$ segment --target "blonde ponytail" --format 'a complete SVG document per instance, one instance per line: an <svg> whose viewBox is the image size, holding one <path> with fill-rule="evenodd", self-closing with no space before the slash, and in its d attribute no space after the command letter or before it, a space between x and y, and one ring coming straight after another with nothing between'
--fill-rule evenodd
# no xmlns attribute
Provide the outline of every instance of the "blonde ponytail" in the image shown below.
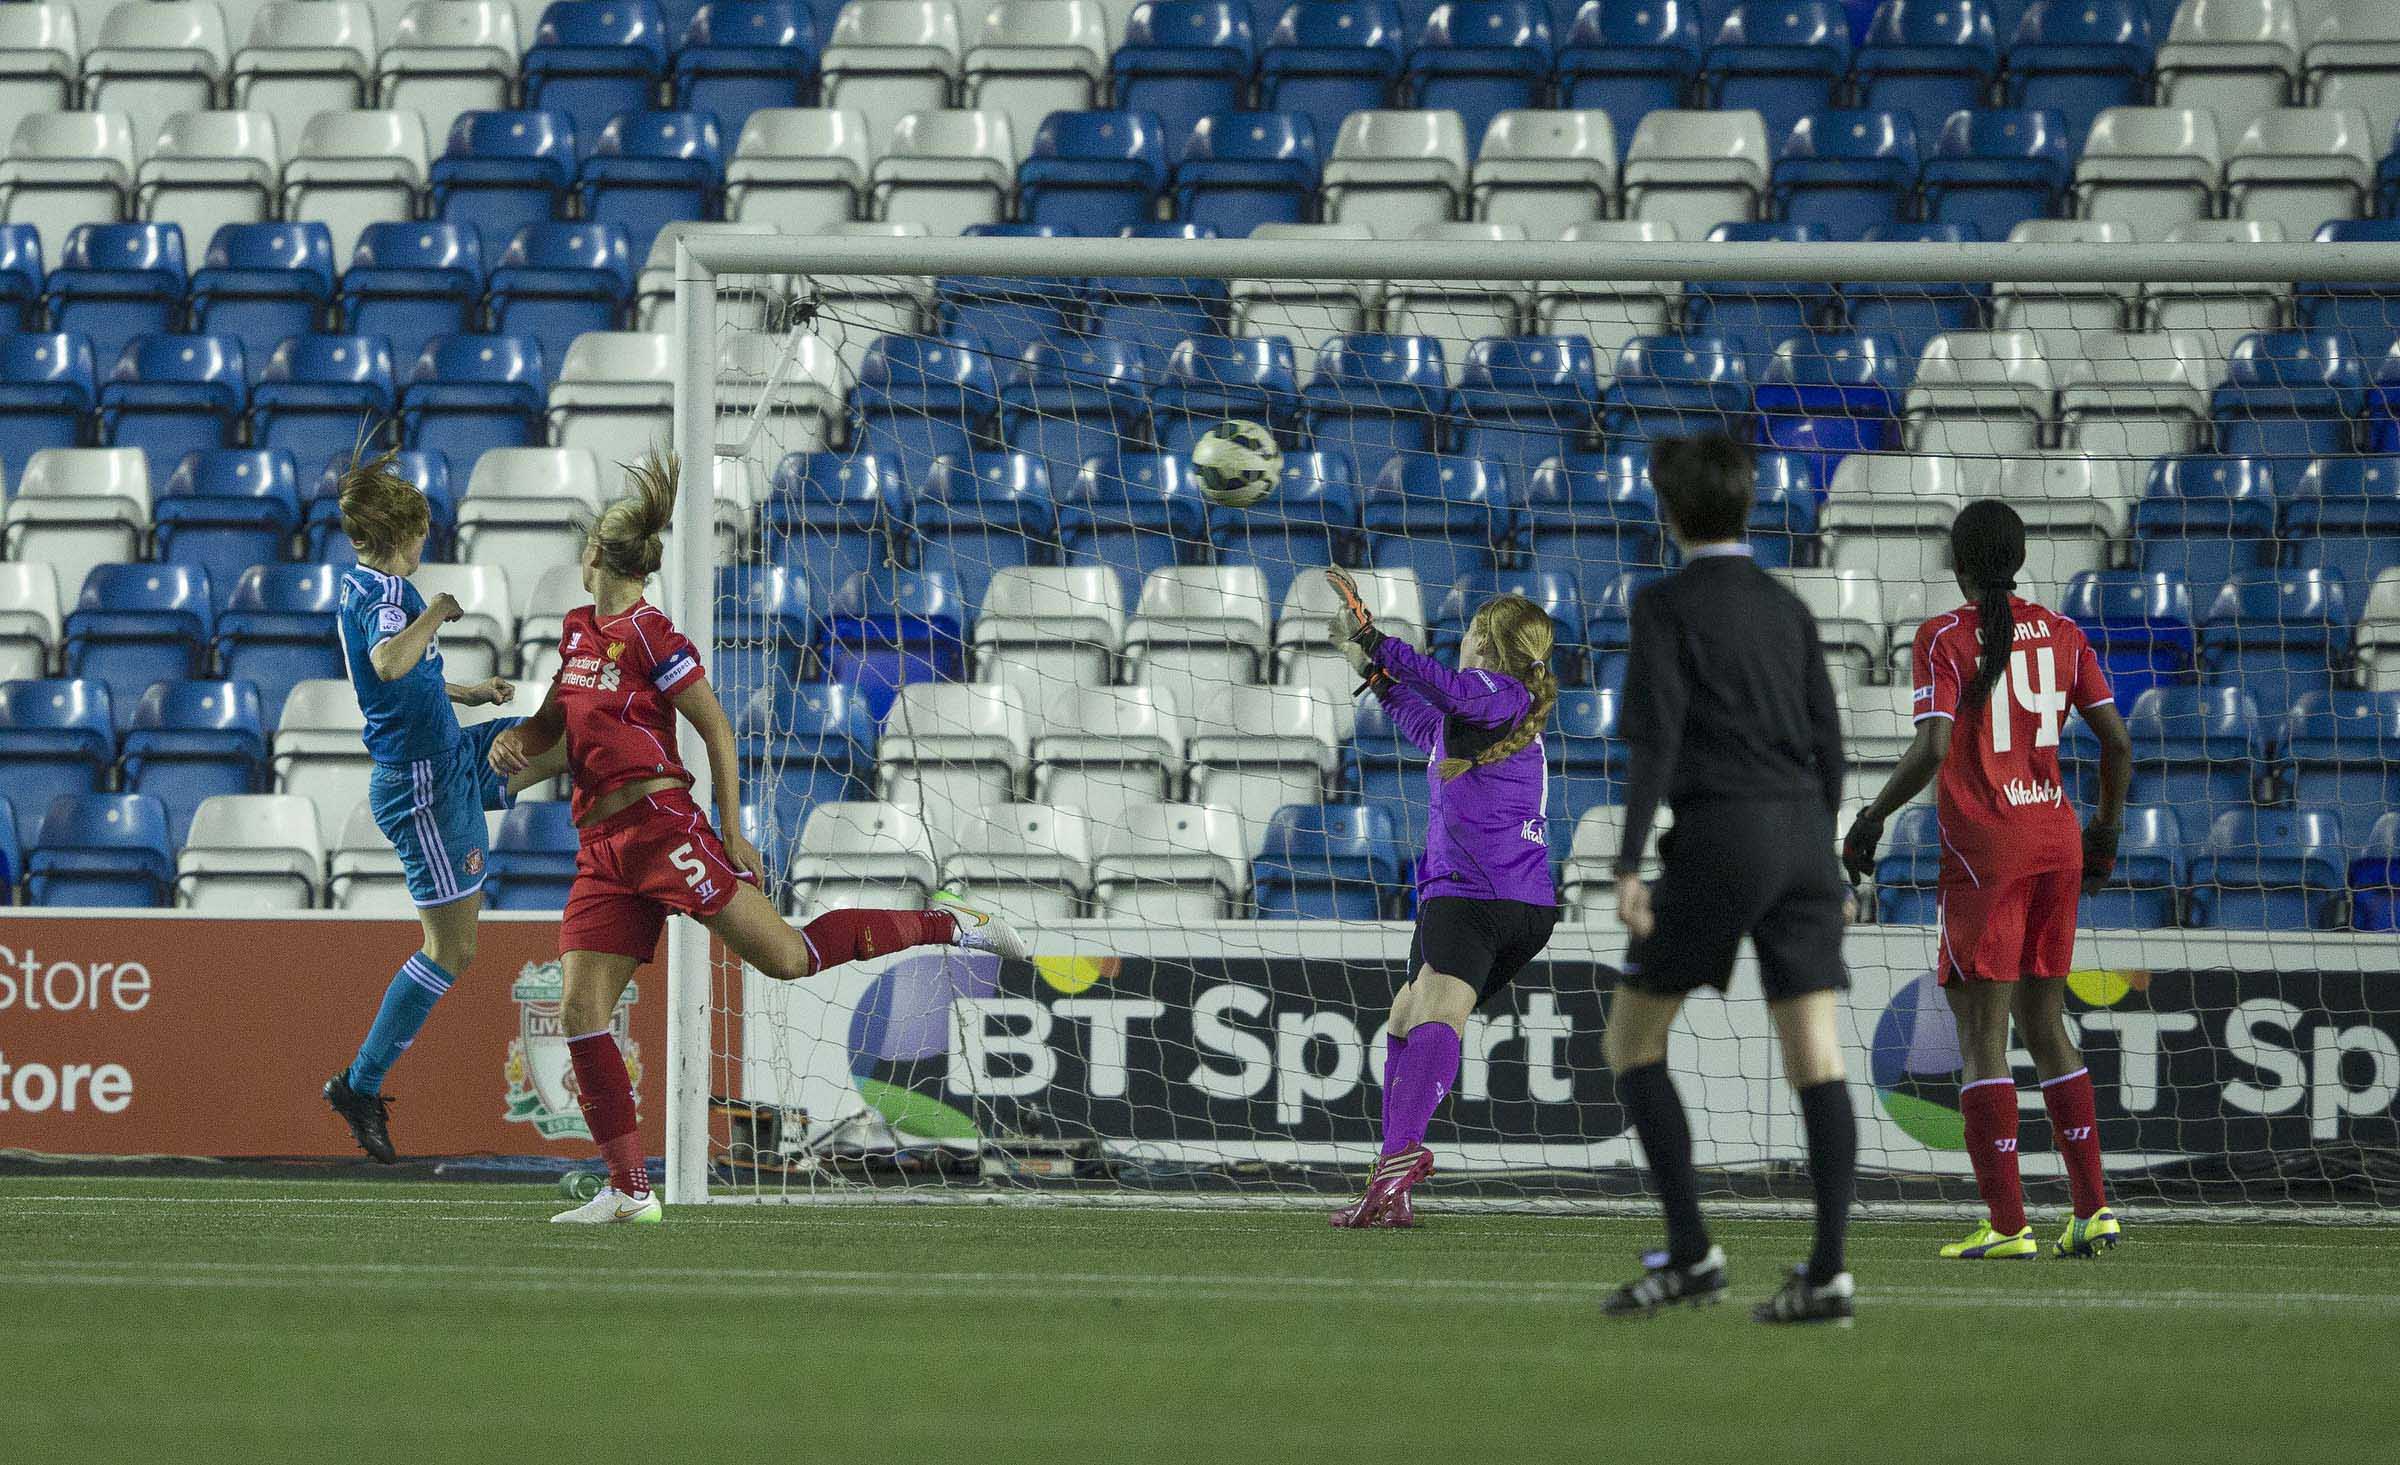
<svg viewBox="0 0 2400 1465"><path fill-rule="evenodd" d="M1448 756L1437 765L1438 777L1447 782L1474 768L1503 762L1529 747L1545 727L1558 698L1558 683L1546 663L1555 643L1555 625L1542 609L1520 595L1503 595L1487 603L1477 613L1473 624L1482 628L1486 644L1498 655L1500 670L1524 683L1533 699L1526 715L1503 735L1471 758Z"/></svg>
<svg viewBox="0 0 2400 1465"><path fill-rule="evenodd" d="M638 582L657 572L663 560L663 535L671 523L679 485L679 465L675 456L650 453L637 463L624 465L630 492L607 506L592 527L590 538L597 550L599 568L611 576Z"/></svg>

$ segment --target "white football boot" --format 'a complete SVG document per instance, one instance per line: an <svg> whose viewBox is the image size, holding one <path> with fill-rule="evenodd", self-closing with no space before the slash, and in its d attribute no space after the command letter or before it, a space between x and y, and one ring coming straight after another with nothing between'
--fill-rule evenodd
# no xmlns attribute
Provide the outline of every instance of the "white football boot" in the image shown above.
<svg viewBox="0 0 2400 1465"><path fill-rule="evenodd" d="M932 908L951 913L958 929L953 943L966 949L992 952L1006 960L1027 960L1028 949L1022 937L997 913L976 909L966 905L957 893L945 890L936 892L931 899Z"/></svg>
<svg viewBox="0 0 2400 1465"><path fill-rule="evenodd" d="M612 1224L619 1223L656 1224L663 1220L663 1207L654 1191L633 1197L611 1186L604 1186L590 1200L575 1208L552 1216L552 1223L577 1224Z"/></svg>

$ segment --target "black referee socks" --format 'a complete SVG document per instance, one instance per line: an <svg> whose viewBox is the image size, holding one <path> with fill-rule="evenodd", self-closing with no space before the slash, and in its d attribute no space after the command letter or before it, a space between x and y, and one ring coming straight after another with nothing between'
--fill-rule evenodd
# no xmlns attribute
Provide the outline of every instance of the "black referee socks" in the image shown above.
<svg viewBox="0 0 2400 1465"><path fill-rule="evenodd" d="M1663 1060L1619 1071L1614 1082L1618 1099L1628 1112L1645 1153L1664 1208L1671 1265L1692 1266L1706 1256L1710 1243L1700 1211L1688 1119L1672 1079Z"/></svg>
<svg viewBox="0 0 2400 1465"><path fill-rule="evenodd" d="M1810 1173L1815 1199L1816 1225L1814 1246L1807 1265L1810 1282L1821 1285L1846 1270L1845 1247L1848 1221L1855 1190L1857 1130L1845 1080L1834 1078L1797 1091L1807 1140Z"/></svg>

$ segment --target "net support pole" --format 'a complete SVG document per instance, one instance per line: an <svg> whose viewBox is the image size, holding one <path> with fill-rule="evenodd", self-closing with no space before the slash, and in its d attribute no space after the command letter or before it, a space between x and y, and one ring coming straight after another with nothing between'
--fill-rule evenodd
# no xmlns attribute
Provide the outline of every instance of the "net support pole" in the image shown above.
<svg viewBox="0 0 2400 1465"><path fill-rule="evenodd" d="M676 248L676 331L680 354L673 392L674 449L681 462L681 485L674 516L673 550L664 589L671 619L714 664L715 276L682 242ZM713 966L708 933L694 921L679 918L668 925L666 1093L666 1203L695 1204L707 1200ZM682 757L696 773L707 768L706 752L688 723L679 726ZM701 808L714 814L711 782L703 773L691 791ZM737 811L718 813L720 826Z"/></svg>

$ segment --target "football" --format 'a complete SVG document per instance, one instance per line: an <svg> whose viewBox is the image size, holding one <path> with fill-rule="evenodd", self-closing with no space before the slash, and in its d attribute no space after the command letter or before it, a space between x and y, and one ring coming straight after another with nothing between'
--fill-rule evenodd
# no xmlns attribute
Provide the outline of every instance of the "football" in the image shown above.
<svg viewBox="0 0 2400 1465"><path fill-rule="evenodd" d="M1273 436L1261 425L1247 420L1229 419L1216 424L1193 445L1192 462L1203 496L1214 505L1239 508L1254 504L1271 492L1281 473L1282 457Z"/></svg>

